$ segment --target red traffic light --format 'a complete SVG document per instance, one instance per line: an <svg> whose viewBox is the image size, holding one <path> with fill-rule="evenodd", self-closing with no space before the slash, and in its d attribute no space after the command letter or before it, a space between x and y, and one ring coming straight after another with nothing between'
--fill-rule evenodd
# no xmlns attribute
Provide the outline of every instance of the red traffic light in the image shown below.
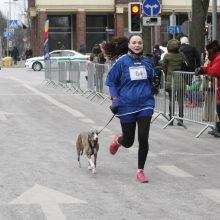
<svg viewBox="0 0 220 220"><path fill-rule="evenodd" d="M135 14L139 14L140 12L140 4L134 4L132 5L131 6L131 13Z"/></svg>
<svg viewBox="0 0 220 220"><path fill-rule="evenodd" d="M207 24L204 29L205 36L206 35L208 35L209 31L209 26Z"/></svg>
<svg viewBox="0 0 220 220"><path fill-rule="evenodd" d="M129 33L141 33L142 31L141 19L142 9L142 3L137 2L130 2L128 5L128 27Z"/></svg>

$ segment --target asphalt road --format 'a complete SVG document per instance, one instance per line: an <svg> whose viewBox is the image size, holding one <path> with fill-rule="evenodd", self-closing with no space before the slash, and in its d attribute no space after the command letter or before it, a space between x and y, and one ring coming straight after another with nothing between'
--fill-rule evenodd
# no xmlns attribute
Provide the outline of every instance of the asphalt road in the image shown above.
<svg viewBox="0 0 220 220"><path fill-rule="evenodd" d="M82 157L82 168L78 167L75 145L77 135L82 131L88 131L94 128L99 130L107 123L111 116L108 100L101 106L98 99L91 101L84 96L67 92L60 88L46 87L42 82L44 78L44 71L36 72L22 68L3 68L0 72L0 172L0 220L7 220L144 220L220 220L220 139L214 138L205 132L198 138L194 137L202 127L191 123L186 123L188 130L177 126L162 128L166 123L165 119L159 117L151 124L150 137L150 151L147 161L145 171L149 179L149 183L141 184L136 181L135 176L137 165L137 141L131 149L120 148L115 156L110 155L108 147L115 133L120 132L119 122L116 117L99 135L100 149L98 156L97 173L93 174L87 168L87 160ZM84 78L85 73L82 73L82 86L86 85Z"/></svg>

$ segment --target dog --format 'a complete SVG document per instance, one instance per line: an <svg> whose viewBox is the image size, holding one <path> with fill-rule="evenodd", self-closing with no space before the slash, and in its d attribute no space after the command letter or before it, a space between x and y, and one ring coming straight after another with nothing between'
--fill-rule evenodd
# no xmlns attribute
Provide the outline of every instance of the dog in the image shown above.
<svg viewBox="0 0 220 220"><path fill-rule="evenodd" d="M96 168L97 156L99 148L98 137L98 132L95 130L88 132L81 132L78 136L76 143L76 147L78 159L79 167L81 167L80 158L80 156L84 154L89 163L88 169L92 169L92 173L96 173ZM92 158L92 154L94 157L94 163L92 159Z"/></svg>

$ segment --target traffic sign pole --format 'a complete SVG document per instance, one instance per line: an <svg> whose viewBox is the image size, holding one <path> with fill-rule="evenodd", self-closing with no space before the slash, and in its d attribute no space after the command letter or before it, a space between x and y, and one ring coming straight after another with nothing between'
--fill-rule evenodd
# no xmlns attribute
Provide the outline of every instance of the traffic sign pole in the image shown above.
<svg viewBox="0 0 220 220"><path fill-rule="evenodd" d="M152 43L153 37L153 28L161 22L160 18L158 16L161 10L161 5L159 1L157 0L144 0L142 10L143 8L143 13L147 16L143 17L143 26L147 33L145 35L145 31L143 31L143 36L145 37L144 41L147 42L151 43L149 44L147 43L145 50L148 52L146 53L151 53L152 49L152 47L153 41Z"/></svg>

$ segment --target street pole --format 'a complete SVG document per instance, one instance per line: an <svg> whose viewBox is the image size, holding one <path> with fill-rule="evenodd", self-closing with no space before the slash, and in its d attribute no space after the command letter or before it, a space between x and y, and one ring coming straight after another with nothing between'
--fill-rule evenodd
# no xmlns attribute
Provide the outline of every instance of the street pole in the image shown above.
<svg viewBox="0 0 220 220"><path fill-rule="evenodd" d="M217 35L216 31L217 27L217 0L212 0L212 40L216 40L217 39Z"/></svg>
<svg viewBox="0 0 220 220"><path fill-rule="evenodd" d="M8 21L7 22L7 33L8 35L9 27L9 21L10 19L11 21L11 0L9 0L9 10L8 15L9 13L8 19L9 17L9 20L6 20ZM7 56L9 56L9 36L7 36Z"/></svg>
<svg viewBox="0 0 220 220"><path fill-rule="evenodd" d="M171 15L170 16L170 26L174 26L173 35L173 39L175 39L175 31L176 21L176 17L175 10L173 10Z"/></svg>

